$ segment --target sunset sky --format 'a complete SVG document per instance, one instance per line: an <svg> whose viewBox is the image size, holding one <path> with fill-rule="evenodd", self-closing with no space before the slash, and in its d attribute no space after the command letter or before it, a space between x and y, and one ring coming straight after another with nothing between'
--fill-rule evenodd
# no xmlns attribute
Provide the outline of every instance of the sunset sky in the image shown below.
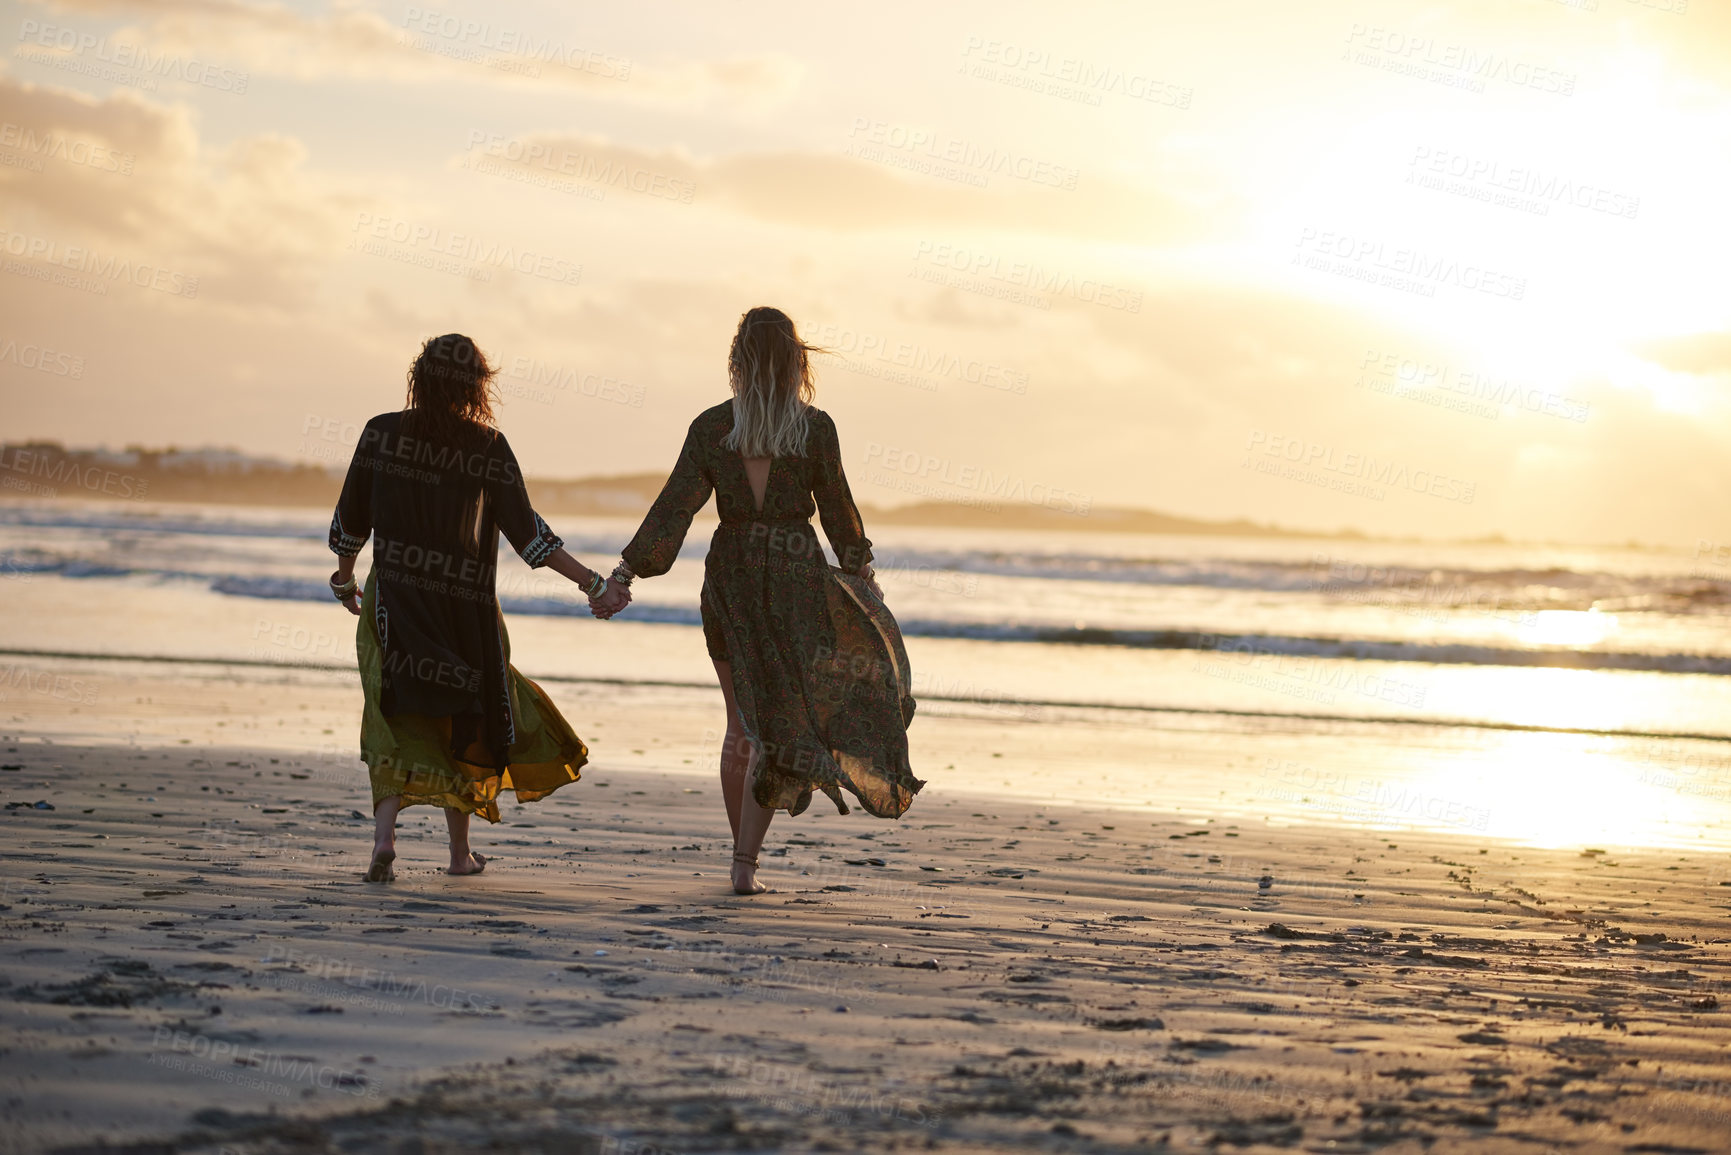
<svg viewBox="0 0 1731 1155"><path fill-rule="evenodd" d="M404 369L425 336L466 331L501 365L502 425L531 475L566 477L666 469L692 415L726 396L724 354L741 311L775 303L839 356L822 360L818 402L836 416L856 494L867 503L978 497L986 473L1035 498L1388 533L1681 543L1726 538L1731 482L1731 5L1725 0L1491 0L1451 3L1350 2L809 4L257 3L234 0L0 2L0 405L0 437L88 445L213 446L342 465L358 424L402 403Z"/></svg>

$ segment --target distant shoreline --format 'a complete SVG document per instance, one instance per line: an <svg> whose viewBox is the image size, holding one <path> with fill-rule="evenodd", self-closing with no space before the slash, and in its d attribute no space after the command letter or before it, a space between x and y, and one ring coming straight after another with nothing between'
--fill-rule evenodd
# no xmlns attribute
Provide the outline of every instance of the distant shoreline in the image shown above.
<svg viewBox="0 0 1731 1155"><path fill-rule="evenodd" d="M208 504L325 507L334 506L343 478L334 467L249 457L230 451L68 449L52 441L0 444L0 480L6 483L4 493L31 497L138 500ZM862 512L875 523L912 526L1202 535L1302 537L1371 540L1359 531L1309 532L1242 520L1218 521L1188 518L1145 509L1097 508L1085 514L1067 513L1025 503L1004 502L986 506L937 500L892 507L862 505ZM573 479L528 478L533 503L542 513L639 518L647 511L665 480L661 473L641 473Z"/></svg>
<svg viewBox="0 0 1731 1155"><path fill-rule="evenodd" d="M248 456L232 450L68 449L52 441L0 444L0 497L129 500L174 503L321 508L333 507L343 480L338 467ZM1497 534L1469 539L1430 539L1376 535L1354 529L1318 530L1292 528L1240 518L1223 520L1189 518L1150 509L1096 506L1083 515L1020 502L984 504L932 500L891 507L860 505L869 523L919 527L1197 536L1303 538L1334 541L1484 545L1559 544L1513 542ZM660 472L569 479L527 478L533 504L544 514L641 518L666 480ZM1594 548L1652 549L1661 548L1631 542L1618 545L1595 544Z"/></svg>

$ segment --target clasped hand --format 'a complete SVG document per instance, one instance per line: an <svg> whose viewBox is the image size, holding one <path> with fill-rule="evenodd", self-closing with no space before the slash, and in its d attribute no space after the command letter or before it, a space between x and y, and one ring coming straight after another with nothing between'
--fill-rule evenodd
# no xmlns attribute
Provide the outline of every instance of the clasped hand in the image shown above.
<svg viewBox="0 0 1731 1155"><path fill-rule="evenodd" d="M631 596L629 588L617 582L610 581L598 597L590 599L589 605L593 616L603 620L609 619L630 604Z"/></svg>

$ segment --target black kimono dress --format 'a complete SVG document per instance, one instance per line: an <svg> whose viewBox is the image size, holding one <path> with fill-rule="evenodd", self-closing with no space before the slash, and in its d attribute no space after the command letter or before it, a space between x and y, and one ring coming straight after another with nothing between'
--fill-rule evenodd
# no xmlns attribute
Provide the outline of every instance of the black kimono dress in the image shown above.
<svg viewBox="0 0 1731 1155"><path fill-rule="evenodd" d="M563 543L532 509L517 461L502 433L477 426L454 443L416 435L405 411L373 417L361 434L331 524L328 544L340 556L356 556L370 534L374 548L357 629L357 653L365 696L360 754L369 767L375 809L383 798L401 794L404 805L427 804L471 812L497 823L499 789L514 789L519 802L533 801L578 778L588 751L542 690L509 665L509 644L495 593L498 541L501 531L530 566L540 568Z"/></svg>
<svg viewBox="0 0 1731 1155"><path fill-rule="evenodd" d="M732 400L708 409L692 422L675 468L622 558L636 574L647 579L670 569L693 519L714 492L720 519L706 558L700 610L710 657L730 663L735 698L754 757L756 801L798 815L820 789L845 813L844 788L874 817L900 817L923 785L911 772L906 731L915 709L906 654L895 620L860 575L873 555L846 480L835 426L830 416L813 407L805 455L772 460L762 509L757 508L741 455L720 444L733 427ZM810 519L817 513L841 567L829 566Z"/></svg>

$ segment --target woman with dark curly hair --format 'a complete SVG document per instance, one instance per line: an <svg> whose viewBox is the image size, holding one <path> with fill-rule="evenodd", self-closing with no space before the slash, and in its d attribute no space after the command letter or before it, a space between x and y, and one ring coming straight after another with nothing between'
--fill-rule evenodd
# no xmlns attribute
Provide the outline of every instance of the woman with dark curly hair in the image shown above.
<svg viewBox="0 0 1731 1155"><path fill-rule="evenodd" d="M900 817L923 784L910 770L906 729L914 710L906 652L871 572L872 552L843 470L837 429L828 414L812 405L815 389L809 357L816 349L801 340L791 319L777 308L758 307L742 316L728 358L732 398L703 412L692 422L673 472L613 573L618 588L595 602L596 616L609 617L628 601L631 580L666 573L676 558L694 516L714 493L720 520L706 557L701 609L704 636L724 697L728 725L721 760L722 791L734 837L732 886L740 894L760 893L756 859L775 810L799 814L820 790L845 814L844 788L874 817ZM831 568L809 519L818 514L840 567Z"/></svg>
<svg viewBox="0 0 1731 1155"><path fill-rule="evenodd" d="M358 616L357 651L365 698L360 753L369 768L375 819L374 850L366 881L393 880L395 818L402 806L424 804L444 807L450 838L450 875L479 874L487 860L468 846L469 815L500 821L496 799L501 788L515 789L518 802L534 801L577 779L588 751L541 689L509 665L509 647L495 592L498 538L503 533L530 567L548 567L583 587L593 603L607 590L607 581L566 553L561 540L532 509L521 471L505 438L492 424L492 367L468 336L451 334L427 340L408 374L407 408L371 418L360 436L330 527L329 544L339 561L330 583L335 598ZM355 558L370 534L373 540L372 564L363 590L354 577Z"/></svg>

